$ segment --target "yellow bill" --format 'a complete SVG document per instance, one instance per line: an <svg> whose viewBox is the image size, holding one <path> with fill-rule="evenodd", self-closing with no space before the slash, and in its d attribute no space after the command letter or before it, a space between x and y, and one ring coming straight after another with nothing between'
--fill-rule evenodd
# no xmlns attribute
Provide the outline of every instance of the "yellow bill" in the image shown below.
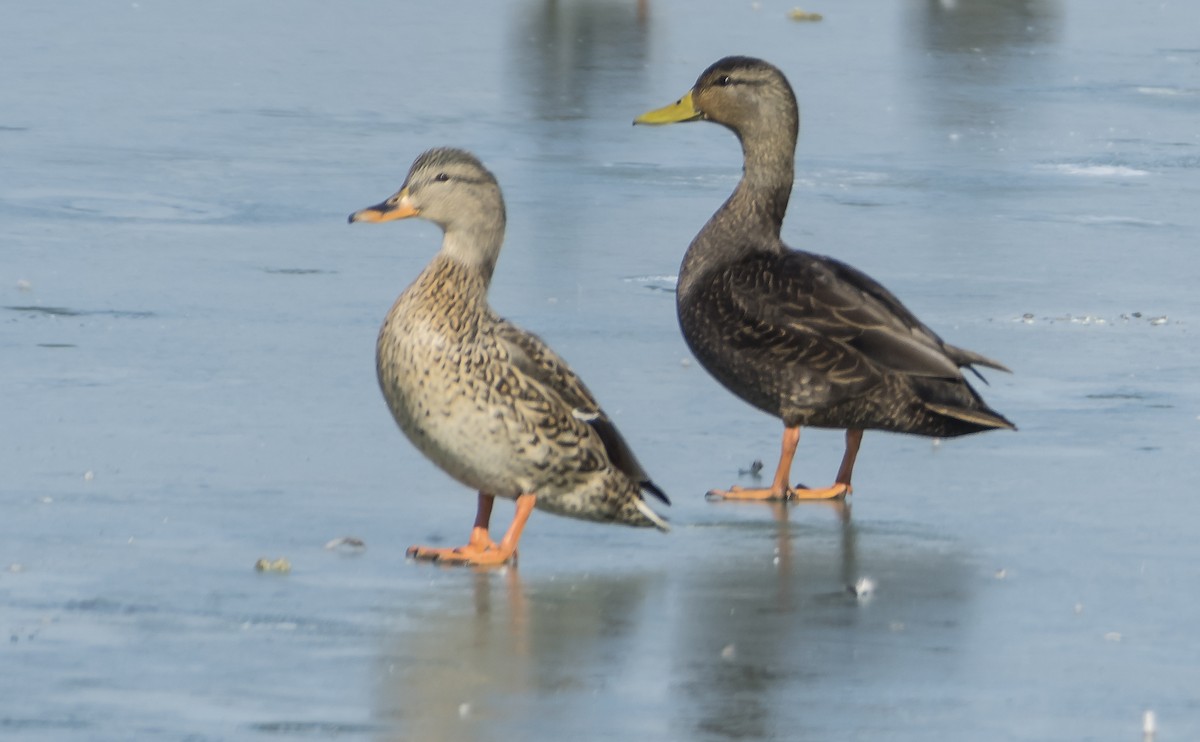
<svg viewBox="0 0 1200 742"><path fill-rule="evenodd" d="M635 119L633 124L652 125L660 125L697 120L703 115L694 105L693 96L693 91L689 90L684 96L674 103L645 113Z"/></svg>

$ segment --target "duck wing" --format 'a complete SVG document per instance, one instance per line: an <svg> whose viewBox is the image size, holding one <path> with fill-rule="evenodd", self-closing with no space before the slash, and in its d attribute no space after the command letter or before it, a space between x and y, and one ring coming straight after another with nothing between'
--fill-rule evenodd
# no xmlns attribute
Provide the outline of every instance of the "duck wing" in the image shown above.
<svg viewBox="0 0 1200 742"><path fill-rule="evenodd" d="M1010 369L1001 363L976 352L954 346L946 342L923 323L887 289L872 278L856 268L830 257L810 255L799 251L792 251L790 255L806 255L820 262L831 271L842 287L869 297L870 302L863 302L890 316L897 324L895 330L903 329L920 339L921 344L937 348L959 367L979 365L1010 373ZM971 369L982 380L986 381L976 370Z"/></svg>
<svg viewBox="0 0 1200 742"><path fill-rule="evenodd" d="M903 305L892 293L861 271L834 259L798 251L752 254L722 269L730 298L742 313L742 333L757 337L760 345L788 347L808 366L848 380L866 373L860 364L865 361L875 368L913 376L961 379L960 365L988 360L946 344Z"/></svg>
<svg viewBox="0 0 1200 742"><path fill-rule="evenodd" d="M499 319L495 329L495 337L508 353L510 359L519 371L549 391L571 410L572 415L589 426L598 436L612 465L646 490L665 503L670 504L669 498L649 477L616 427L599 405L590 391L564 360L539 337L520 328L506 320Z"/></svg>

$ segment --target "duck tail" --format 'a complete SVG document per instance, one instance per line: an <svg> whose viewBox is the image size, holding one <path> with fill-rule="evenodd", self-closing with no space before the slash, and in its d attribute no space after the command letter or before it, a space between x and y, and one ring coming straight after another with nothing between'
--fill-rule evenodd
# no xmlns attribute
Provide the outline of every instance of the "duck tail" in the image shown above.
<svg viewBox="0 0 1200 742"><path fill-rule="evenodd" d="M665 518L654 511L640 496L633 502L636 508L643 517L649 522L641 525L653 526L662 532L670 532L670 526L668 522Z"/></svg>
<svg viewBox="0 0 1200 742"><path fill-rule="evenodd" d="M988 408L969 408L950 406L927 401L923 405L931 411L944 416L967 423L972 426L977 426L976 432L992 429L1004 429L1017 430L1016 426L1002 415Z"/></svg>
<svg viewBox="0 0 1200 742"><path fill-rule="evenodd" d="M648 479L643 479L639 484L640 488L645 491L650 493L666 505L671 505L671 501L664 491L659 488L656 484Z"/></svg>
<svg viewBox="0 0 1200 742"><path fill-rule="evenodd" d="M639 489L649 493L667 505L671 504L668 497L649 477L615 426L602 411L585 420L599 436L614 468L620 471L636 483Z"/></svg>
<svg viewBox="0 0 1200 742"><path fill-rule="evenodd" d="M945 343L944 348L947 356L960 367L968 367L978 365L1008 373L1013 373L1010 369L1001 363L976 352L950 345ZM970 368L980 379L986 382L976 369Z"/></svg>

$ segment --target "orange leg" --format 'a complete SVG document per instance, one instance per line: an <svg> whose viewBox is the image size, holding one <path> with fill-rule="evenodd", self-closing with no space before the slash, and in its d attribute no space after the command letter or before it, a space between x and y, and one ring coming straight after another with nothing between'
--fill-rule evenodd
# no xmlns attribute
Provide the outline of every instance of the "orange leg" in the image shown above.
<svg viewBox="0 0 1200 742"><path fill-rule="evenodd" d="M789 486L790 470L800 436L800 427L786 427L783 435L780 460L772 484L769 488L745 488L735 485L728 490L711 490L707 496L712 499L755 500L765 501L798 499L807 500L825 500L841 498L852 492L850 481L854 464L863 434L862 429L849 429L846 434L846 450L834 486L818 489Z"/></svg>
<svg viewBox="0 0 1200 742"><path fill-rule="evenodd" d="M852 492L851 483L852 472L863 435L863 429L847 429L846 434L846 447L844 456L837 476L836 484L845 484L848 492Z"/></svg>
<svg viewBox="0 0 1200 742"><path fill-rule="evenodd" d="M472 531L467 545L462 547L446 548L437 548L418 546L412 546L407 551L407 556L415 559L435 561L447 555L469 553L480 553L497 545L490 539L489 530L490 518L494 502L494 496L481 492L478 496L477 513Z"/></svg>
<svg viewBox="0 0 1200 742"><path fill-rule="evenodd" d="M536 502L535 494L521 494L516 501L516 511L513 522L499 544L490 539L489 526L494 496L480 492L476 518L467 546L453 548L434 548L415 546L408 548L407 555L412 558L450 564L497 566L516 560L519 540Z"/></svg>
<svg viewBox="0 0 1200 742"><path fill-rule="evenodd" d="M788 500L790 469L800 437L800 427L785 427L782 440L781 455L771 487L767 488L744 488L736 484L728 490L710 490L707 496L712 499L760 500Z"/></svg>
<svg viewBox="0 0 1200 742"><path fill-rule="evenodd" d="M847 429L846 434L846 449L835 482L831 487L819 489L795 488L791 489L791 498L801 500L827 500L843 498L853 492L851 485L851 478L854 465L863 435L863 429Z"/></svg>

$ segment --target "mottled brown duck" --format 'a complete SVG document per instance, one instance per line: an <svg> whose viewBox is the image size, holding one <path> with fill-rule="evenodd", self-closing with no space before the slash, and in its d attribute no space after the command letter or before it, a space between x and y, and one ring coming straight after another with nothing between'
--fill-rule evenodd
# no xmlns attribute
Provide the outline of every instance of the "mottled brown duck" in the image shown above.
<svg viewBox="0 0 1200 742"><path fill-rule="evenodd" d="M737 187L690 244L678 273L677 312L683 335L698 360L720 383L746 402L781 419L785 427L780 460L770 488L711 490L711 497L734 499L831 499L849 495L854 464L865 428L945 438L1015 426L987 405L959 370L976 365L1007 371L1003 365L984 356L946 343L876 280L837 259L788 248L779 235L792 190L799 114L793 90L781 71L763 60L729 56L708 67L681 100L638 117L634 124L663 124L702 120L718 123L735 132L743 148L744 170ZM843 461L832 486L816 489L790 486L790 471L802 425L847 430Z"/></svg>
<svg viewBox="0 0 1200 742"><path fill-rule="evenodd" d="M504 235L505 209L498 182L476 157L465 151L441 148L427 151L415 160L400 190L384 202L351 214L350 222L382 222L419 216L440 226L444 233L441 249L389 311L377 339L377 372L381 389L396 422L415 447L457 481L478 491L477 516L467 544L457 548L411 547L411 558L495 566L515 559L521 533L534 508L574 518L667 530L667 522L645 503L643 491L669 502L647 475L620 433L567 363L538 338L495 314L486 298ZM489 535L490 514L496 497L516 500L516 515L498 544Z"/></svg>

